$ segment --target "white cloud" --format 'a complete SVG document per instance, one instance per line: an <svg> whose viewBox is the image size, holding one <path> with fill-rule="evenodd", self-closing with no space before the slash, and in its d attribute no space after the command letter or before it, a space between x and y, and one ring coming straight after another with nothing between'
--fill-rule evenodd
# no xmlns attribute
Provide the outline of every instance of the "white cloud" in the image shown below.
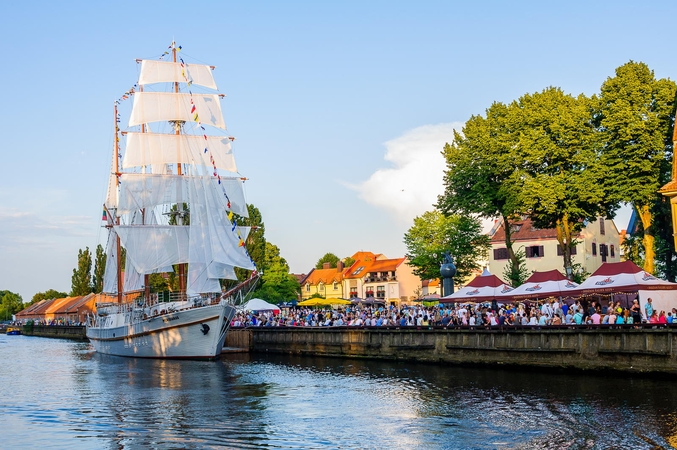
<svg viewBox="0 0 677 450"><path fill-rule="evenodd" d="M433 209L433 205L437 200L437 196L443 193L443 174L445 167L444 157L441 153L445 143L453 141L453 129L460 130L464 124L456 122L417 127L385 143L386 151L384 159L391 163L394 167L379 169L373 173L369 179L356 186L351 186L359 192L359 197L366 202L391 214L398 220L404 223L411 223L413 218Z"/></svg>

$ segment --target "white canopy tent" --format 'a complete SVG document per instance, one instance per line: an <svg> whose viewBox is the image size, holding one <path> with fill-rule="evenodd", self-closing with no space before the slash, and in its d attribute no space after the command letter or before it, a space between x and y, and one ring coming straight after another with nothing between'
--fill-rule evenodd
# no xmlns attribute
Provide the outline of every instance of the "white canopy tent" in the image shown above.
<svg viewBox="0 0 677 450"><path fill-rule="evenodd" d="M513 290L498 296L497 299L503 299L507 301L535 300L553 297L562 298L579 296L575 293L578 284L569 280L557 270L553 270L540 272L535 272L521 285Z"/></svg>
<svg viewBox="0 0 677 450"><path fill-rule="evenodd" d="M644 315L644 307L648 298L652 298L653 309L657 311L663 310L669 312L673 308L677 308L677 284L659 279L648 273L631 261L625 261L617 263L605 263L586 280L573 290L572 295L603 295L629 293L638 293L640 305Z"/></svg>
<svg viewBox="0 0 677 450"><path fill-rule="evenodd" d="M250 300L242 306L242 309L249 311L280 311L279 307L273 304L267 302L261 299L255 298Z"/></svg>

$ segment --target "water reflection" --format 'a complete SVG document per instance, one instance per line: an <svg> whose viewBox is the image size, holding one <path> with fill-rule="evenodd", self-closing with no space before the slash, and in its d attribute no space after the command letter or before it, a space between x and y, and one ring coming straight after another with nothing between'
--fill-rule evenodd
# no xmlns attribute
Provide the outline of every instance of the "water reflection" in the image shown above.
<svg viewBox="0 0 677 450"><path fill-rule="evenodd" d="M0 409L5 425L2 430L9 447L82 448L410 448L667 448L677 443L677 395L667 381L620 376L608 377L445 367L374 361L236 354L216 362L139 360L96 354L88 344L28 337L0 335L0 355L10 363L3 369Z"/></svg>

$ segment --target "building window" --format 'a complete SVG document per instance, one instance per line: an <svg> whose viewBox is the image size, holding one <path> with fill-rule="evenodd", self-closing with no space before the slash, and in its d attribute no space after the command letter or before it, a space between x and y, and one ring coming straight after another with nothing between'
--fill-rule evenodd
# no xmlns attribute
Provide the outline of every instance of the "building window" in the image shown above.
<svg viewBox="0 0 677 450"><path fill-rule="evenodd" d="M615 247L614 245L610 245L610 254L611 258L615 258Z"/></svg>
<svg viewBox="0 0 677 450"><path fill-rule="evenodd" d="M605 222L603 217L600 217L599 221L600 223L600 233L601 235L605 235Z"/></svg>
<svg viewBox="0 0 677 450"><path fill-rule="evenodd" d="M532 258L543 257L544 255L544 247L542 246L530 246L525 248L526 257L528 258Z"/></svg>
<svg viewBox="0 0 677 450"><path fill-rule="evenodd" d="M572 256L577 254L577 248L578 247L574 246L572 247L571 248L571 254ZM561 248L558 244L557 247L557 255L559 256L563 256L563 253Z"/></svg>
<svg viewBox="0 0 677 450"><path fill-rule="evenodd" d="M494 254L494 260L501 260L508 259L508 249L506 248L498 248L500 249L495 249L493 250Z"/></svg>
<svg viewBox="0 0 677 450"><path fill-rule="evenodd" d="M319 283L318 288L318 290L324 290L324 286L323 283Z"/></svg>
<svg viewBox="0 0 677 450"><path fill-rule="evenodd" d="M596 243L592 243L592 256L597 256L597 247Z"/></svg>
<svg viewBox="0 0 677 450"><path fill-rule="evenodd" d="M338 290L338 283L336 282L333 283L333 288L334 290Z"/></svg>
<svg viewBox="0 0 677 450"><path fill-rule="evenodd" d="M358 275L364 270L365 266L361 266L355 270L352 274L353 275Z"/></svg>
<svg viewBox="0 0 677 450"><path fill-rule="evenodd" d="M385 298L385 286L377 286L377 290L376 295L377 298Z"/></svg>
<svg viewBox="0 0 677 450"><path fill-rule="evenodd" d="M357 290L357 288L350 288L350 298L354 298L358 297Z"/></svg>
<svg viewBox="0 0 677 450"><path fill-rule="evenodd" d="M310 284L308 283L307 282L305 286L306 292L310 292Z"/></svg>
<svg viewBox="0 0 677 450"><path fill-rule="evenodd" d="M602 262L606 262L608 254L608 250L607 245L603 244L600 244L599 247L599 251L602 261Z"/></svg>

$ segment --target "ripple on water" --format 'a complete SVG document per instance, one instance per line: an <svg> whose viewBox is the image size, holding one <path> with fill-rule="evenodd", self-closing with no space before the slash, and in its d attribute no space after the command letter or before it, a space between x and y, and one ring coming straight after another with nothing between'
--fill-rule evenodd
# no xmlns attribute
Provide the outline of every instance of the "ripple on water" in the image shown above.
<svg viewBox="0 0 677 450"><path fill-rule="evenodd" d="M528 373L341 359L235 355L218 362L164 361L124 359L95 354L87 344L18 336L10 340L0 334L0 348L4 360L13 361L4 368L0 407L5 447L84 448L278 448L283 449L360 448L528 449L629 448L638 449L669 448L677 435L677 396L663 381Z"/></svg>

